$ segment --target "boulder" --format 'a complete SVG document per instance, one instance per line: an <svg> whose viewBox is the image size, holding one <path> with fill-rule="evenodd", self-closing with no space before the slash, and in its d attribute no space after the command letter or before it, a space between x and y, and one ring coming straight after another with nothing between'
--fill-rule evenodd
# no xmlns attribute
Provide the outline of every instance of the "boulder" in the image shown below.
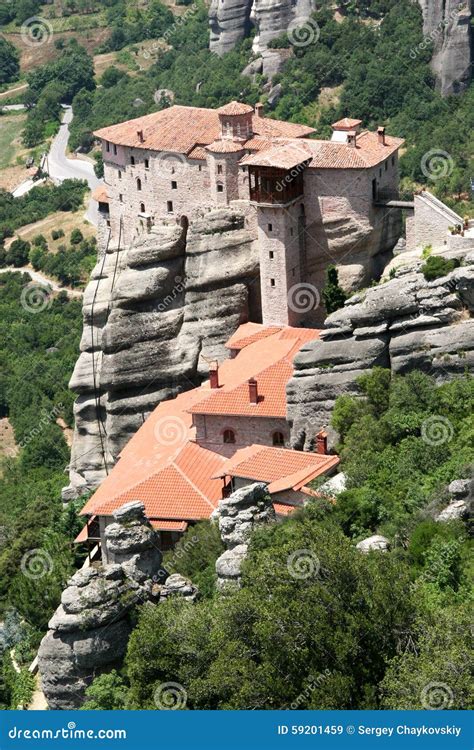
<svg viewBox="0 0 474 750"><path fill-rule="evenodd" d="M365 554L374 551L378 551L385 552L389 550L390 544L388 539L381 535L373 535L359 542L356 547L360 552Z"/></svg>
<svg viewBox="0 0 474 750"><path fill-rule="evenodd" d="M248 545L244 544L240 544L226 551L220 556L216 562L216 569L217 577L216 587L218 591L223 592L228 588L233 589L240 587L241 577L241 567L247 553Z"/></svg>
<svg viewBox="0 0 474 750"><path fill-rule="evenodd" d="M448 522L454 520L458 520L466 518L468 514L468 508L467 504L465 500L459 499L461 500L456 500L451 503L440 512L436 517L436 521L441 522Z"/></svg>

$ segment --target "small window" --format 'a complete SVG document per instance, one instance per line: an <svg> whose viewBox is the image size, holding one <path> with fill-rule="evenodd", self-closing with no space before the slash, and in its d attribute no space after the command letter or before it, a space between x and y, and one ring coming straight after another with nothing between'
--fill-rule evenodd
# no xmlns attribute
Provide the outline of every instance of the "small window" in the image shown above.
<svg viewBox="0 0 474 750"><path fill-rule="evenodd" d="M273 226L270 222L268 225L268 232L272 232L273 230Z"/></svg>
<svg viewBox="0 0 474 750"><path fill-rule="evenodd" d="M284 446L284 436L282 432L278 431L273 433L272 439L274 447L275 446Z"/></svg>
<svg viewBox="0 0 474 750"><path fill-rule="evenodd" d="M392 156L391 162L393 167L394 165L395 167L395 156Z"/></svg>
<svg viewBox="0 0 474 750"><path fill-rule="evenodd" d="M140 178L137 178L136 183L138 192L142 190L142 183Z"/></svg>
<svg viewBox="0 0 474 750"><path fill-rule="evenodd" d="M269 251L269 257L270 259L274 259L274 251Z"/></svg>
<svg viewBox="0 0 474 750"><path fill-rule="evenodd" d="M228 429L223 432L223 442L226 444L234 444L235 442L235 434L233 430L229 429Z"/></svg>
<svg viewBox="0 0 474 750"><path fill-rule="evenodd" d="M119 202L122 203L123 203L123 194L119 194Z"/></svg>
<svg viewBox="0 0 474 750"><path fill-rule="evenodd" d="M133 156L131 156L130 161L131 165L135 166L135 157Z"/></svg>
<svg viewBox="0 0 474 750"><path fill-rule="evenodd" d="M149 159L145 159L144 161L145 169L149 169Z"/></svg>
<svg viewBox="0 0 474 750"><path fill-rule="evenodd" d="M198 167L198 171L201 172L202 170L202 165L199 165Z"/></svg>
<svg viewBox="0 0 474 750"><path fill-rule="evenodd" d="M117 155L117 147L114 143L113 147L113 151L114 155Z"/></svg>
<svg viewBox="0 0 474 750"><path fill-rule="evenodd" d="M218 183L217 186L217 192L222 193L223 191L223 187L222 183Z"/></svg>
<svg viewBox="0 0 474 750"><path fill-rule="evenodd" d="M223 167L222 165L218 165L217 168L217 172L218 174L222 174L223 172Z"/></svg>
<svg viewBox="0 0 474 750"><path fill-rule="evenodd" d="M173 205L172 201L167 201L167 211L168 213L172 213L173 211Z"/></svg>
<svg viewBox="0 0 474 750"><path fill-rule="evenodd" d="M109 152L110 152L110 143L108 142L106 142L106 151Z"/></svg>
<svg viewBox="0 0 474 750"><path fill-rule="evenodd" d="M296 268L293 268L292 271L292 277L295 277L296 272Z"/></svg>
<svg viewBox="0 0 474 750"><path fill-rule="evenodd" d="M381 178L382 174L382 168L380 168L379 171L379 175Z"/></svg>
<svg viewBox="0 0 474 750"><path fill-rule="evenodd" d="M171 189L176 190L178 186L177 185L177 181L173 181L175 180L171 181Z"/></svg>
<svg viewBox="0 0 474 750"><path fill-rule="evenodd" d="M270 285L271 287L275 287L275 280L274 278L270 278Z"/></svg>
<svg viewBox="0 0 474 750"><path fill-rule="evenodd" d="M293 228L290 228L290 236L293 236Z"/></svg>
<svg viewBox="0 0 474 750"><path fill-rule="evenodd" d="M145 213L146 211L145 205L146 204L142 203L140 205L140 211L141 213Z"/></svg>
<svg viewBox="0 0 474 750"><path fill-rule="evenodd" d="M385 164L385 171L389 170L388 169L388 161L386 161Z"/></svg>
<svg viewBox="0 0 474 750"><path fill-rule="evenodd" d="M122 174L121 170L118 170L118 179L122 179Z"/></svg>

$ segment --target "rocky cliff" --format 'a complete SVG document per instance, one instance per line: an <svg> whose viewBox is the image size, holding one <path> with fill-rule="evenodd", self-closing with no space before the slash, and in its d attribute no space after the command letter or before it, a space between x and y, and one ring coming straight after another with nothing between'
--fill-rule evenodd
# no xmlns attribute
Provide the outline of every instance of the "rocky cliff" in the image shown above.
<svg viewBox="0 0 474 750"><path fill-rule="evenodd" d="M120 665L125 654L131 629L129 614L133 606L147 602L157 604L171 595L181 595L191 602L196 598L196 587L178 575L168 576L161 566L162 556L157 543L157 536L144 516L144 505L138 501L123 506L114 513L114 522L106 528L106 546L110 564L82 569L74 574L61 596L61 603L49 623L49 629L40 646L38 657L42 688L50 709L78 709L84 701L86 688L97 674Z"/></svg>
<svg viewBox="0 0 474 750"><path fill-rule="evenodd" d="M443 277L432 281L426 281L421 271L422 260L414 260L392 272L393 278L352 296L341 309L328 316L320 340L305 344L294 360L294 375L287 387L288 417L292 424L292 442L294 447L310 449L316 432L323 426L328 425L335 400L341 394L358 394L356 380L363 372L375 366L390 368L393 373L403 373L416 368L431 374L440 382L473 369L474 362L474 251L466 249L456 253L462 260L462 265Z"/></svg>
<svg viewBox="0 0 474 750"><path fill-rule="evenodd" d="M97 486L105 475L105 462L110 469L122 448L158 403L199 382L208 370L207 360L228 356L223 345L233 331L251 315L258 320L259 300L258 254L251 234L244 226L244 215L229 209L214 211L191 223L188 230L174 223L157 225L130 248L123 250L112 247L99 259L84 294L83 309L84 325L80 354L69 386L79 395L75 404L75 432L70 467L71 486L63 492L66 500L90 487Z"/></svg>
<svg viewBox="0 0 474 750"><path fill-rule="evenodd" d="M423 31L428 40L432 40L434 48L432 60L432 68L437 80L438 87L443 95L456 94L465 89L471 80L472 70L472 39L471 24L473 8L472 0L419 0L423 14Z"/></svg>
<svg viewBox="0 0 474 750"><path fill-rule="evenodd" d="M253 52L260 55L266 50L270 41L287 32L295 46L312 39L317 35L318 27L309 20L315 8L315 0L212 0L209 12L210 30L210 49L220 55L230 51L236 44L248 35L252 24L256 31L253 44ZM427 43L432 42L434 47L432 66L439 88L444 95L461 92L471 80L472 64L472 36L471 32L472 0L419 0L423 15L423 31ZM278 71L265 70L265 58L263 58L263 73L271 75ZM416 48L411 54L417 55ZM253 72L246 69L247 74Z"/></svg>

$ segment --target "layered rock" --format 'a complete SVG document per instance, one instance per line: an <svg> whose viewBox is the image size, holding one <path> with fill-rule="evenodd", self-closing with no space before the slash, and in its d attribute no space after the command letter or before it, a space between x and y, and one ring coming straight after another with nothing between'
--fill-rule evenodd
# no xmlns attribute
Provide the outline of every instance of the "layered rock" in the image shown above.
<svg viewBox="0 0 474 750"><path fill-rule="evenodd" d="M228 549L216 560L217 589L222 591L229 587L235 588L240 585L241 567L248 551L248 540L255 526L273 522L276 518L272 502L264 483L255 483L237 490L228 497L220 501L217 513L214 514L214 520L218 521L222 541Z"/></svg>
<svg viewBox="0 0 474 750"><path fill-rule="evenodd" d="M423 14L423 33L433 44L434 48L432 60L432 68L437 80L437 85L443 95L457 94L469 85L472 73L472 45L470 28L472 17L472 0L419 0ZM413 50L411 54L416 54L417 50Z"/></svg>
<svg viewBox="0 0 474 750"><path fill-rule="evenodd" d="M115 521L106 528L108 558L112 561L107 565L82 569L73 575L61 597L61 603L49 622L47 635L42 640L38 654L42 688L50 709L76 709L83 703L87 686L97 674L120 664L125 653L131 629L128 615L132 606L148 601L159 601L159 589L155 589L154 579L160 574L162 556L158 546L158 537L144 516L144 506L140 503L131 503L115 512Z"/></svg>
<svg viewBox="0 0 474 750"><path fill-rule="evenodd" d="M258 307L258 255L253 236L245 227L243 214L229 209L220 209L190 223L188 230L175 224L159 224L124 251L111 247L98 261L85 292L83 306L84 325L80 354L69 386L79 395L75 403L75 431L70 467L71 486L65 493L65 500L98 485L105 476L105 462L110 469L122 448L157 404L198 383L207 372L207 359L226 358L228 353L224 346L230 332L249 317L249 308Z"/></svg>
<svg viewBox="0 0 474 750"><path fill-rule="evenodd" d="M209 12L210 30L210 50L220 55L228 52L249 33L251 24L257 27L253 45L253 52L260 53L266 49L269 41L292 29L300 29L308 20L315 7L314 0L212 0Z"/></svg>
<svg viewBox="0 0 474 750"><path fill-rule="evenodd" d="M420 271L420 263L396 270L394 278L351 297L342 308L326 318L325 327L320 339L304 345L294 360L294 374L287 387L288 417L292 424L292 442L295 447L308 449L317 431L328 424L336 398L342 394L359 395L356 379L363 373L375 366L390 368L394 373L405 373L412 369L419 369L429 373L441 382L470 370L474 364L474 321L473 316L474 258L472 252L464 257L464 264L444 277L428 282Z"/></svg>
<svg viewBox="0 0 474 750"><path fill-rule="evenodd" d="M455 480L448 485L448 493L451 497L451 502L437 515L435 520L439 522L447 522L455 520L461 520L468 519L472 510L472 504L474 496L474 479Z"/></svg>

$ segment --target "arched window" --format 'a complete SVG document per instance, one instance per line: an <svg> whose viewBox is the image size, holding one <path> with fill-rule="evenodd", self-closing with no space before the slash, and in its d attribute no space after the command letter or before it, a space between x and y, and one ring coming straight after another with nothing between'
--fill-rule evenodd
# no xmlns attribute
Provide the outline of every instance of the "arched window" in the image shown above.
<svg viewBox="0 0 474 750"><path fill-rule="evenodd" d="M142 190L142 183L140 178L137 178L136 184L137 186L137 190L140 191Z"/></svg>
<svg viewBox="0 0 474 750"><path fill-rule="evenodd" d="M282 432L278 431L277 431L275 432L274 432L272 437L274 446L283 446L284 444L284 436Z"/></svg>
<svg viewBox="0 0 474 750"><path fill-rule="evenodd" d="M226 444L234 444L235 442L235 435L234 431L230 429L226 429L223 433L223 442Z"/></svg>
<svg viewBox="0 0 474 750"><path fill-rule="evenodd" d="M145 213L146 212L145 205L146 204L142 203L140 205L140 211L141 213Z"/></svg>
<svg viewBox="0 0 474 750"><path fill-rule="evenodd" d="M217 183L217 192L222 193L223 191L223 184L221 183Z"/></svg>

